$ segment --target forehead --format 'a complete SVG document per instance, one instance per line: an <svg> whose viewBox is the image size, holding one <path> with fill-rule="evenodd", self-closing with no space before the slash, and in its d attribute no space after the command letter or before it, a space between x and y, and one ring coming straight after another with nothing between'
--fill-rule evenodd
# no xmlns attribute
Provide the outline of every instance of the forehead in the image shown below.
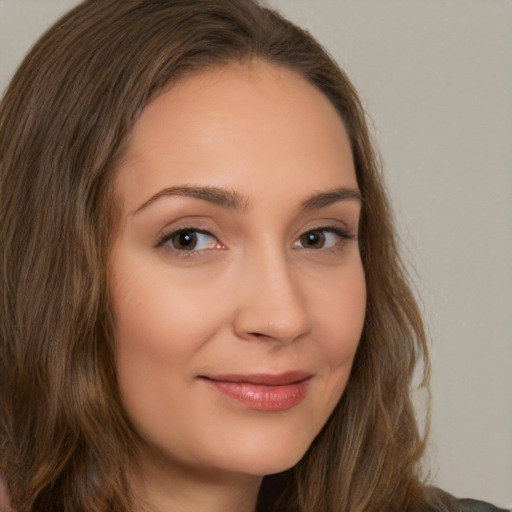
<svg viewBox="0 0 512 512"><path fill-rule="evenodd" d="M253 61L208 69L185 79L163 91L148 104L135 124L118 177L118 189L122 189L124 197L127 188L131 188L139 194L151 195L167 185L170 178L178 182L253 189L252 179L289 177L285 171L292 166L294 182L308 183L312 186L328 176L336 181L344 171L345 186L357 187L350 145L342 120L326 96L299 74L291 70L259 61ZM339 186L339 183L325 183L325 186ZM161 179L155 179L155 174L159 174Z"/></svg>

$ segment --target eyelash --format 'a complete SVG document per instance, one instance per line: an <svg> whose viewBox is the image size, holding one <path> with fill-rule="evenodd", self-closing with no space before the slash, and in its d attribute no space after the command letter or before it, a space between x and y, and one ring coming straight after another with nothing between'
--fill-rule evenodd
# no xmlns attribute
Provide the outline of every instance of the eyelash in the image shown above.
<svg viewBox="0 0 512 512"><path fill-rule="evenodd" d="M322 246L318 248L306 248L304 249L317 250L335 250L336 246L344 245L344 243L350 240L354 240L356 236L354 236L346 230L339 227L331 226L322 226L310 229L303 233L297 240L294 244L294 247L300 240L309 235L317 233L324 233L324 244L325 246L325 234L332 234L336 235L339 239L334 242L333 246L329 247Z"/></svg>
<svg viewBox="0 0 512 512"><path fill-rule="evenodd" d="M302 248L296 245L303 239L309 235L320 233L324 233L324 241L322 247L314 248L302 247L308 249L313 251L322 250L335 250L337 246L344 245L344 243L350 240L357 238L346 230L339 227L329 226L323 226L306 230L294 243L293 248ZM218 245L221 245L217 238L210 232L196 227L183 227L168 233L164 233L156 242L155 247L161 247L168 245L169 250L176 251L182 257L188 257L197 256L206 249L196 249L194 246L191 250L177 248L167 244L175 237L187 233L205 235L215 240ZM334 234L340 239L335 241L331 247L324 247L325 243L325 234Z"/></svg>
<svg viewBox="0 0 512 512"><path fill-rule="evenodd" d="M200 229L196 227L183 227L169 233L165 233L158 239L156 243L156 247L162 247L167 245L169 249L178 253L182 257L186 257L197 256L199 252L200 252L206 249L195 249L195 247L190 250L173 247L168 243L174 238L179 235L185 234L187 233L205 235L217 241L217 245L221 245L213 234L206 230Z"/></svg>

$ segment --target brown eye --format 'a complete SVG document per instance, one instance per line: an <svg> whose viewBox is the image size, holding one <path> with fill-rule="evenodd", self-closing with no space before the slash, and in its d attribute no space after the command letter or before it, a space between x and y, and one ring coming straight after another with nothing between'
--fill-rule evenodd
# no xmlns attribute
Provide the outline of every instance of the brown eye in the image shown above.
<svg viewBox="0 0 512 512"><path fill-rule="evenodd" d="M314 250L335 248L338 245L342 244L343 242L354 238L346 231L336 227L324 228L316 229L305 232L295 243L293 247Z"/></svg>
<svg viewBox="0 0 512 512"><path fill-rule="evenodd" d="M197 242L197 233L193 231L181 231L176 233L171 237L170 241L175 249L183 250L187 250L189 251L195 249Z"/></svg>
<svg viewBox="0 0 512 512"><path fill-rule="evenodd" d="M325 245L326 237L324 231L320 230L314 230L316 231L311 231L304 234L299 238L301 246L305 248L316 249L321 249Z"/></svg>
<svg viewBox="0 0 512 512"><path fill-rule="evenodd" d="M166 245L173 250L180 251L194 252L206 249L216 248L217 244L217 240L213 235L207 232L194 229L182 229L171 233L163 238L159 245Z"/></svg>

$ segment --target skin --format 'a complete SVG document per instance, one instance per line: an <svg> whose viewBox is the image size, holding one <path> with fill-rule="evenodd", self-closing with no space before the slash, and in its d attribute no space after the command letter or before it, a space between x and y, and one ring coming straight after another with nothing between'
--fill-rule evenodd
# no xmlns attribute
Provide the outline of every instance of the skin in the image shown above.
<svg viewBox="0 0 512 512"><path fill-rule="evenodd" d="M339 116L325 96L295 72L258 61L211 69L187 78L160 94L147 106L136 123L116 183L115 194L120 213L110 266L111 304L115 327L119 386L126 411L143 441L140 458L142 474L134 485L139 497L158 511L253 511L262 477L296 465L327 420L345 388L364 323L367 290L356 236L361 208L349 139ZM278 375L294 370L307 372L304 398L287 410L256 410L220 392L208 379L225 373Z"/></svg>

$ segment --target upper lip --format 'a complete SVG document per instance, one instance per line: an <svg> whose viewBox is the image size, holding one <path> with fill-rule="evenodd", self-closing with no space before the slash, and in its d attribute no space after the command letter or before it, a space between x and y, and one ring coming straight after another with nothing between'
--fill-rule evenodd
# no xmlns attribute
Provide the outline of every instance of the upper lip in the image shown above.
<svg viewBox="0 0 512 512"><path fill-rule="evenodd" d="M304 381L312 377L312 374L308 372L300 370L296 370L279 373L263 373L241 374L225 374L205 375L201 377L217 382L238 383L245 383L254 385L271 386L281 386L299 383Z"/></svg>

